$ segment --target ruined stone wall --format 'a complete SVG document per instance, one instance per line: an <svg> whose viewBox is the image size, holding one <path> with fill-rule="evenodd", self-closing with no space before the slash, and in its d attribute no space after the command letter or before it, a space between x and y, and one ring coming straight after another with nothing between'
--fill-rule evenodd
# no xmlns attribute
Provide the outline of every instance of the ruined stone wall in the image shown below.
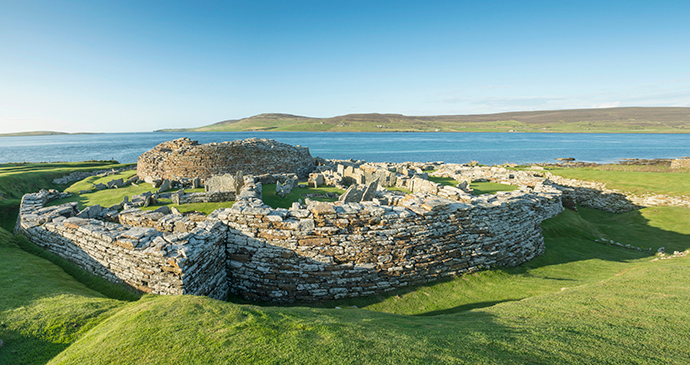
<svg viewBox="0 0 690 365"><path fill-rule="evenodd" d="M126 226L120 224L73 217L76 213L76 202L52 207L43 207L50 197L47 191L37 193L23 195L15 233L23 234L34 243L74 263L92 273L114 282L127 284L144 292L160 294L184 294L205 295L219 299L225 299L228 291L225 264L225 233L227 228L218 222L208 221L198 223L191 232L162 233L152 228Z"/></svg>
<svg viewBox="0 0 690 365"><path fill-rule="evenodd" d="M638 195L613 189L607 189L605 183L585 181L565 178L547 172L547 177L550 182L564 188L564 194L574 196L578 204L588 207L615 213L625 212L644 207L657 206L677 206L690 208L690 197L686 196L671 196L663 194L648 194Z"/></svg>
<svg viewBox="0 0 690 365"><path fill-rule="evenodd" d="M593 181L585 181L566 178L552 174L547 171L514 171L499 167L475 167L452 164L445 164L433 176L451 177L459 181L468 181L485 180L493 182L533 188L544 184L552 186L563 192L563 202L570 201L573 207L576 203L586 207L602 210L614 213L620 213L651 206L669 206L690 207L690 196L673 196L652 193L639 195L613 189L608 189L605 183Z"/></svg>
<svg viewBox="0 0 690 365"><path fill-rule="evenodd" d="M193 141L187 138L182 138L176 140L165 142L146 152L139 157L137 167L137 174L142 179L149 177L161 179L170 179L179 180L185 178L191 179L197 177L203 180L212 176L243 171L245 175L255 175L285 173L293 173L305 178L314 167L311 155L306 147L294 146L267 139L259 139L253 138L229 142L215 143L199 145L197 141Z"/></svg>
<svg viewBox="0 0 690 365"><path fill-rule="evenodd" d="M247 298L283 302L320 300L373 294L493 266L514 266L540 255L544 249L540 223L562 211L559 192L553 188L549 193L531 194L519 191L490 197L476 197L470 205L429 195L408 195L395 206L372 203L317 203L305 209L275 209L257 204L238 202L232 208L215 211L211 216L229 225L227 252L228 258L228 275L231 291Z"/></svg>
<svg viewBox="0 0 690 365"><path fill-rule="evenodd" d="M670 165L671 169L677 169L681 168L690 169L690 158L679 158L681 159L676 159L672 160Z"/></svg>
<svg viewBox="0 0 690 365"><path fill-rule="evenodd" d="M236 193L233 191L216 191L214 192L192 193L175 193L171 194L171 199L173 203L178 205L183 204L201 203L218 202L228 202L236 200Z"/></svg>

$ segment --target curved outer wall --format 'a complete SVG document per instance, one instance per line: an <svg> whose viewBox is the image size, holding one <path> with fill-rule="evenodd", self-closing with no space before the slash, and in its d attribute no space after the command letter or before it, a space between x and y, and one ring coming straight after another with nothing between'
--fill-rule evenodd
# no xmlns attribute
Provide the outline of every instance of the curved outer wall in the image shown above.
<svg viewBox="0 0 690 365"><path fill-rule="evenodd" d="M237 202L233 208L216 211L213 216L228 225L228 278L231 291L248 298L279 302L308 301L368 295L489 267L518 265L543 253L544 249L541 221L562 212L560 193L530 194L517 192L504 195L502 200L488 201L472 206L435 197L405 199L396 206L378 205L374 203L320 203L308 210L293 210L285 211L252 207Z"/></svg>

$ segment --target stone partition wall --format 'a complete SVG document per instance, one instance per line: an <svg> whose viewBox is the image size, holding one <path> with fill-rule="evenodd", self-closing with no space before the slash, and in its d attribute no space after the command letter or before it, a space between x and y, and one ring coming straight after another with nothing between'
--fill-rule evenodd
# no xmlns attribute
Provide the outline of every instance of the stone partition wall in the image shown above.
<svg viewBox="0 0 690 365"><path fill-rule="evenodd" d="M226 226L216 221L206 221L197 223L192 231L185 232L162 233L152 228L127 226L95 219L76 218L76 202L50 207L43 207L52 196L47 190L38 193L23 195L18 220L15 231L24 235L34 243L76 264L90 272L117 283L124 283L144 292L160 294L185 294L204 295L219 299L226 299L228 291L226 273L225 246Z"/></svg>
<svg viewBox="0 0 690 365"><path fill-rule="evenodd" d="M204 144L200 144L187 138L181 138L171 141L163 142L151 150L144 153L138 158L137 173L141 179L150 178L179 180L185 178L192 179L198 177L204 180L212 176L241 171L246 175L254 175L284 173L294 173L301 177L306 177L314 167L313 160L307 147L293 146L268 139L261 139L253 138L228 142Z"/></svg>

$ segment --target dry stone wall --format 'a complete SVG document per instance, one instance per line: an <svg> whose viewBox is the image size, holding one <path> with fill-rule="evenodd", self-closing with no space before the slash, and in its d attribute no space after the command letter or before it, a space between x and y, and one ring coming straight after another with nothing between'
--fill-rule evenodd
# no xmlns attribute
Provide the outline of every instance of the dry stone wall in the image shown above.
<svg viewBox="0 0 690 365"><path fill-rule="evenodd" d="M204 180L213 176L241 171L249 175L258 175L270 173L293 173L305 178L313 168L313 161L307 147L294 146L267 139L259 139L253 138L228 142L205 144L201 145L187 138L181 138L176 140L161 143L153 149L144 153L138 158L137 173L141 179L151 178L180 180L184 178L191 179L198 177Z"/></svg>
<svg viewBox="0 0 690 365"><path fill-rule="evenodd" d="M232 208L215 211L211 219L218 219L229 227L227 248L228 270L231 291L248 298L279 302L308 301L374 294L405 286L494 266L514 266L540 255L544 249L540 222L561 212L560 191L543 186L543 193L514 192L475 198L468 204L422 193L401 198L397 196L383 197L396 205L382 205L375 202L355 203L316 203L306 207L295 206L291 209L273 209L258 202L238 202Z"/></svg>
<svg viewBox="0 0 690 365"><path fill-rule="evenodd" d="M225 299L228 291L225 264L225 242L226 226L216 221L197 222L194 229L188 232L163 233L153 228L127 226L93 219L76 218L76 202L52 207L43 207L51 196L47 191L33 194L26 194L22 199L16 230L38 245L80 266L90 272L115 282L124 283L144 292L160 294L184 294L205 295L219 299Z"/></svg>

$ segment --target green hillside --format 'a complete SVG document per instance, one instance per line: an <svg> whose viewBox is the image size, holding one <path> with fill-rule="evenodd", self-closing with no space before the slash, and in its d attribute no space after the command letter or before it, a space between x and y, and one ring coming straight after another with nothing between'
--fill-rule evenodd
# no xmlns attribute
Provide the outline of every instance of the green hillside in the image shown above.
<svg viewBox="0 0 690 365"><path fill-rule="evenodd" d="M595 363L638 364L687 364L690 360L690 293L686 284L690 278L690 255L656 261L651 253L594 242L603 238L639 247L682 251L690 248L690 208L654 207L617 215L581 207L578 212L568 210L542 224L546 246L545 254L518 267L494 269L413 288L405 288L382 295L306 305L279 306L250 304L232 297L229 303L201 297L147 295L138 300L114 289L110 285L0 229L0 338L5 344L0 350L0 364L281 364L395 364L408 363L431 364ZM597 178L613 182L629 177L628 185L637 186L649 172L624 175L614 171L608 174L597 172ZM670 173L661 179L686 178L690 173ZM690 194L680 184L678 193ZM30 180L19 179L20 188Z"/></svg>
<svg viewBox="0 0 690 365"><path fill-rule="evenodd" d="M213 131L319 131L342 132L530 132L545 132L618 133L690 133L690 108L680 107L629 107L623 108L584 109L503 113L478 115L408 116L397 114L354 114L325 118L314 118L285 114L263 114L241 119L224 121L201 127L184 129L165 129L159 131L190 131L194 132Z"/></svg>

